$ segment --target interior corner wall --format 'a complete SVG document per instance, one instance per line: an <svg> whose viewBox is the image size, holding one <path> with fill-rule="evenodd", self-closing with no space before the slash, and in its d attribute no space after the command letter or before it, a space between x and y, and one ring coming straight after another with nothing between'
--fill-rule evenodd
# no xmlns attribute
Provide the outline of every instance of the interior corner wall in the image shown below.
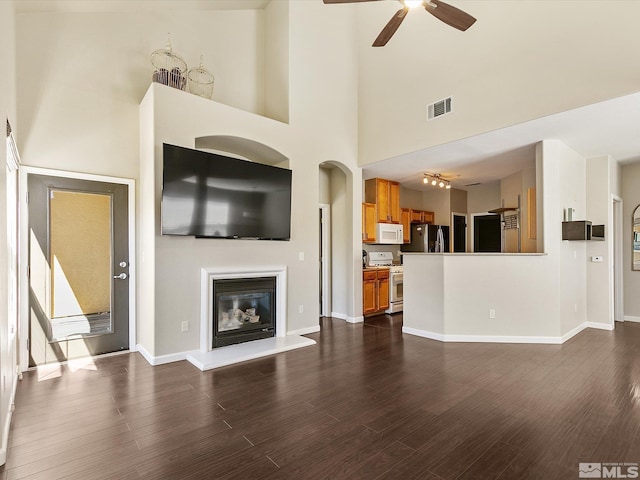
<svg viewBox="0 0 640 480"><path fill-rule="evenodd" d="M586 215L586 160L559 140L543 140L541 147L541 163L540 167L543 187L542 200L544 207L543 229L544 237L544 251L549 257L553 265L548 272L548 281L555 285L558 298L548 304L553 308L554 304L557 309L553 314L558 315L561 335L565 335L587 321L586 278L586 241L562 241L563 208L572 207L576 212L576 219L584 219Z"/></svg>
<svg viewBox="0 0 640 480"><path fill-rule="evenodd" d="M485 213L492 209L500 207L501 198L500 181L499 180L467 188L467 205L468 213Z"/></svg>
<svg viewBox="0 0 640 480"><path fill-rule="evenodd" d="M620 185L623 202L623 272L624 294L624 317L631 317L635 320L640 320L640 286L640 271L636 271L632 270L632 241L633 237L632 228L632 220L635 209L640 206L640 160L634 163L622 165L621 170L621 180Z"/></svg>
<svg viewBox="0 0 640 480"><path fill-rule="evenodd" d="M348 317L348 289L347 284L349 273L351 252L349 240L345 234L350 229L347 216L349 201L347 194L347 181L346 176L339 168L335 167L329 171L330 179L331 229L332 238L331 245L331 260L332 281L331 290L331 303L332 313L341 318Z"/></svg>
<svg viewBox="0 0 640 480"><path fill-rule="evenodd" d="M420 210L423 208L422 191L410 189L400 186L400 204L401 208L406 208Z"/></svg>
<svg viewBox="0 0 640 480"><path fill-rule="evenodd" d="M268 117L285 123L289 123L289 0L271 0L264 10L264 46L265 50L264 59L264 115Z"/></svg>
<svg viewBox="0 0 640 480"><path fill-rule="evenodd" d="M435 188L424 190L422 196L422 209L428 211L434 211L434 224L439 225L444 225L448 226L450 222L451 201L449 191L445 189Z"/></svg>
<svg viewBox="0 0 640 480"><path fill-rule="evenodd" d="M17 365L16 354L16 332L11 332L9 313L9 279L7 273L12 270L7 267L10 258L6 232L7 228L1 228L0 243L0 304L0 353L0 372L2 379L0 394L0 465L5 463L7 454L13 395L16 385L16 369ZM13 128L16 128L16 90L15 45L15 7L13 1L0 2L0 64L2 68L0 79L0 123L3 133L7 119L11 121ZM6 167L7 155L6 140L0 143L0 225L6 226L8 201L7 196L7 171Z"/></svg>
<svg viewBox="0 0 640 480"><path fill-rule="evenodd" d="M587 310L589 322L613 325L613 303L610 273L614 266L614 258L610 255L612 238L612 204L611 195L612 191L611 164L616 162L608 156L589 158L586 162L586 190L588 191L585 218L591 221L593 225L605 225L605 241L595 241L587 242ZM603 256L603 262L597 263L589 261L592 256Z"/></svg>
<svg viewBox="0 0 640 480"><path fill-rule="evenodd" d="M128 178L139 179L138 107L150 83L153 69L150 60L152 51L165 48L169 31L174 52L182 56L190 68L198 65L202 54L204 66L215 75L213 99L256 114L263 108L264 76L261 70L264 59L263 34L264 12L256 10L179 10L159 8L152 13L131 11L18 13L16 26L17 36L18 114L20 135L18 142L23 162L31 166Z"/></svg>

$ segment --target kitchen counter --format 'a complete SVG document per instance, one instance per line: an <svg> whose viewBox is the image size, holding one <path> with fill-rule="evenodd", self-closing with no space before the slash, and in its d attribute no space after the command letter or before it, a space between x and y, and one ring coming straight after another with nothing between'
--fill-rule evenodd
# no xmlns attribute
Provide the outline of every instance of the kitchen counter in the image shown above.
<svg viewBox="0 0 640 480"><path fill-rule="evenodd" d="M564 291L564 283L555 266L553 256L542 253L529 254L493 253L410 253L403 253L404 287L404 301L403 332L443 341L537 343L561 343L564 333L559 318L580 318L584 313L577 307L574 313L574 303L581 306L582 300L571 296L573 292Z"/></svg>
<svg viewBox="0 0 640 480"><path fill-rule="evenodd" d="M416 255L421 256L425 255L454 256L493 256L497 257L512 256L546 256L546 253L535 253L499 252L460 252L456 253L442 252L400 252L400 255L405 256L411 256Z"/></svg>

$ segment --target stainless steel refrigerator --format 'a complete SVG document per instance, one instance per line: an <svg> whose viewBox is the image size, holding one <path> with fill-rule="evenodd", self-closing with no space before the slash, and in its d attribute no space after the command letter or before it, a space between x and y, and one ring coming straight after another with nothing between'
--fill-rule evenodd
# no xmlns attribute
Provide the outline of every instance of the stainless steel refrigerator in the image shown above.
<svg viewBox="0 0 640 480"><path fill-rule="evenodd" d="M449 226L422 224L411 224L411 239L410 243L401 245L401 251L406 252L450 252L449 231Z"/></svg>

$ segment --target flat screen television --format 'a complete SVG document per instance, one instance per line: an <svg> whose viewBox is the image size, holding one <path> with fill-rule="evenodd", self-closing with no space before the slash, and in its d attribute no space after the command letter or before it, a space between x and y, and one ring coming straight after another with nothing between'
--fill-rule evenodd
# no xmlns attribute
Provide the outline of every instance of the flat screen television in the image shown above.
<svg viewBox="0 0 640 480"><path fill-rule="evenodd" d="M163 181L161 215L161 231L163 235L180 235L213 238L276 240L290 240L291 194L292 174L291 170L163 143Z"/></svg>

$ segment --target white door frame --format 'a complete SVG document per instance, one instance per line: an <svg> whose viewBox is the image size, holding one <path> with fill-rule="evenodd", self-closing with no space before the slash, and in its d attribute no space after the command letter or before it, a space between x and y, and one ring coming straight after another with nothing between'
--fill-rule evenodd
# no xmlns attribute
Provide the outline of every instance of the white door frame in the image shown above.
<svg viewBox="0 0 640 480"><path fill-rule="evenodd" d="M453 246L455 234L454 228L455 228L454 220L454 216L460 216L465 217L465 252L467 251L469 246L468 241L468 229L469 231L468 222L468 213L455 212L451 212L450 226L450 252L454 252L454 248Z"/></svg>
<svg viewBox="0 0 640 480"><path fill-rule="evenodd" d="M321 242L320 261L320 265L322 276L322 284L321 286L323 294L320 315L324 317L331 316L331 208L329 204L320 204L319 209L321 213L322 228L320 242Z"/></svg>
<svg viewBox="0 0 640 480"><path fill-rule="evenodd" d="M610 298L610 317L612 325L615 325L615 321L624 321L624 310L623 297L624 293L623 276L623 199L615 194L611 194L611 208L609 212L610 217L609 220L611 241L609 243L609 256L612 260L612 264L609 272Z"/></svg>
<svg viewBox="0 0 640 480"><path fill-rule="evenodd" d="M129 351L136 351L136 256L136 240L135 233L136 229L135 206L136 193L135 188L135 180L123 178L57 170L35 167L21 166L19 173L19 190L20 194L19 205L20 212L19 225L19 244L20 248L19 261L19 272L20 310L19 321L20 349L18 357L20 373L29 369L29 351L26 340L29 336L29 281L27 271L29 260L28 256L29 224L27 197L28 188L27 181L29 174L41 175L128 185L128 221L129 239L128 243L129 251L129 313Z"/></svg>

